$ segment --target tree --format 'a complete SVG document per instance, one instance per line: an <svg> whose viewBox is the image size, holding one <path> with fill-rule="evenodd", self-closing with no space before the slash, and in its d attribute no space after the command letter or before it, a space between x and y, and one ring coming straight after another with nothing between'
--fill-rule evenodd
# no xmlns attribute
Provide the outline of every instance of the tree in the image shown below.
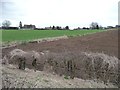
<svg viewBox="0 0 120 90"><path fill-rule="evenodd" d="M100 25L99 24L99 29L103 29L104 28Z"/></svg>
<svg viewBox="0 0 120 90"><path fill-rule="evenodd" d="M99 27L100 26L96 25L96 29L99 29Z"/></svg>
<svg viewBox="0 0 120 90"><path fill-rule="evenodd" d="M22 22L20 20L19 24L20 30L22 27Z"/></svg>
<svg viewBox="0 0 120 90"><path fill-rule="evenodd" d="M59 30L63 29L59 26L56 26L57 31L58 30Z"/></svg>
<svg viewBox="0 0 120 90"><path fill-rule="evenodd" d="M65 29L68 30L69 30L69 26L66 26Z"/></svg>
<svg viewBox="0 0 120 90"><path fill-rule="evenodd" d="M2 26L8 28L11 24L11 22L7 20L5 20L4 22L3 20Z"/></svg>
<svg viewBox="0 0 120 90"><path fill-rule="evenodd" d="M52 28L54 31L55 27L55 26L53 26Z"/></svg>
<svg viewBox="0 0 120 90"><path fill-rule="evenodd" d="M93 22L90 24L90 28L93 29L99 29L99 26L97 22Z"/></svg>

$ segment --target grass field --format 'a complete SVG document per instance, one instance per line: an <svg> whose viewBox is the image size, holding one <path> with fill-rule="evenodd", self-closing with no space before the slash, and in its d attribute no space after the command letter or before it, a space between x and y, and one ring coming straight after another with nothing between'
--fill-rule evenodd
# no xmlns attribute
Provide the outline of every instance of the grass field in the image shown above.
<svg viewBox="0 0 120 90"><path fill-rule="evenodd" d="M100 32L104 30L73 30L75 31L71 30L73 31L67 30L2 30L2 32L1 31L0 33L2 33L2 38L2 42L6 42L19 41L26 41L31 40L44 38L53 37L57 37L66 35L67 36L75 36L88 34L93 33Z"/></svg>

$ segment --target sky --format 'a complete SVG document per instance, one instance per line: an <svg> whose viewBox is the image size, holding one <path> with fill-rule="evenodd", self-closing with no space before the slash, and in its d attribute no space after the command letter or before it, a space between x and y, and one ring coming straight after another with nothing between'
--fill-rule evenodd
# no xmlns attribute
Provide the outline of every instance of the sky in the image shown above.
<svg viewBox="0 0 120 90"><path fill-rule="evenodd" d="M26 24L32 24L37 26L35 27L47 27L55 25L56 26L60 26L64 27L68 25L70 28L81 27L89 27L91 22L96 22L104 27L107 26L114 26L118 24L118 4L119 0L0 0L0 22L1 24L4 20L8 20L11 21L12 25L10 26L19 26L19 22L21 21L23 25Z"/></svg>

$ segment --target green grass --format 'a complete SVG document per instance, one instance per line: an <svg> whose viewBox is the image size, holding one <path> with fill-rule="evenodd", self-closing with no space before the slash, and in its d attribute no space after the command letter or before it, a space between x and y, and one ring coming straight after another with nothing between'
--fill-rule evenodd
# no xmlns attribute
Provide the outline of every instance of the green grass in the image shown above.
<svg viewBox="0 0 120 90"><path fill-rule="evenodd" d="M2 42L2 30L0 30L0 42Z"/></svg>
<svg viewBox="0 0 120 90"><path fill-rule="evenodd" d="M76 30L72 31L66 30L2 30L2 42L6 42L19 41L26 41L31 40L45 38L52 37L65 36L63 35L70 36L74 36L87 34L99 32L104 31L102 30Z"/></svg>

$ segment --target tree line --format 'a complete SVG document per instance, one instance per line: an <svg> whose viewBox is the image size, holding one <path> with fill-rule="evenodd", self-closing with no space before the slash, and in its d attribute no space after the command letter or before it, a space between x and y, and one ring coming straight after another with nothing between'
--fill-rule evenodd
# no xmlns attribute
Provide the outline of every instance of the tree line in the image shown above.
<svg viewBox="0 0 120 90"><path fill-rule="evenodd" d="M42 30L70 30L69 26L62 27L60 26L53 26L42 28L36 28L35 25L31 25L31 24L29 25L25 25L23 26L21 21L19 22L19 26L17 27L10 27L11 23L9 20L6 20L2 22L2 29L29 29ZM85 29L89 30L90 29L103 29L103 27L96 22L93 22L91 23L89 28L87 27L80 28L80 27L75 28L72 30L78 30Z"/></svg>

